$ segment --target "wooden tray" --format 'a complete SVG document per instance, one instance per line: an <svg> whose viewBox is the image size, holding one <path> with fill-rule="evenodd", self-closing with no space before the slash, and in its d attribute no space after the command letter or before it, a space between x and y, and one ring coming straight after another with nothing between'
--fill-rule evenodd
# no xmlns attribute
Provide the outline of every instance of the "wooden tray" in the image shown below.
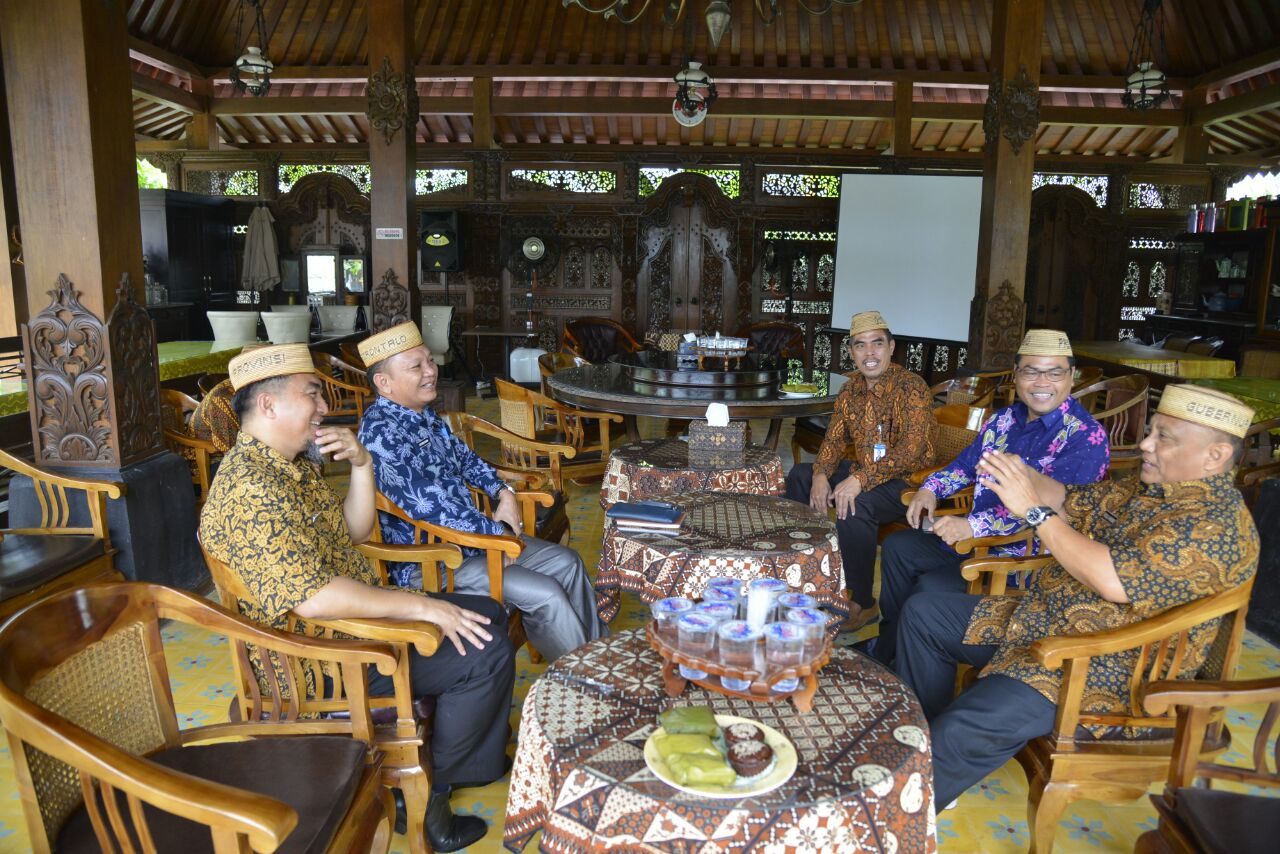
<svg viewBox="0 0 1280 854"><path fill-rule="evenodd" d="M673 644L659 634L654 620L646 625L646 636L651 645L664 660L662 676L667 696L678 697L690 681L703 687L730 696L757 702L775 702L790 699L798 711L807 712L812 709L812 699L818 686L817 673L830 660L831 640L827 638L819 654L808 662L772 673L767 679L759 670L739 668L680 652ZM720 675L751 682L747 691L737 691L726 688L719 680ZM790 678L801 679L800 685L792 692L774 692L771 685ZM679 674L678 665L706 672L709 678L691 680Z"/></svg>

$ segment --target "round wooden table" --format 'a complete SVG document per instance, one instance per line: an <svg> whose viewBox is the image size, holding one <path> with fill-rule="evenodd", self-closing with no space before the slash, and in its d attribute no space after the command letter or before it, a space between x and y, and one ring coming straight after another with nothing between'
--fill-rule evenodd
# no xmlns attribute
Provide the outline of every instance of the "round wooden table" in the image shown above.
<svg viewBox="0 0 1280 854"><path fill-rule="evenodd" d="M673 438L642 440L613 449L602 481L601 504L607 511L614 503L659 498L700 490L759 494L782 495L785 484L785 475L780 458L773 450L757 445L749 445L740 453L690 453L687 441Z"/></svg>
<svg viewBox="0 0 1280 854"><path fill-rule="evenodd" d="M564 369L546 380L552 398L581 408L623 414L630 441L639 441L640 437L635 416L694 419L703 417L709 402L722 402L728 407L730 417L735 419L770 418L770 426L764 444L771 449L776 449L783 418L830 414L834 409L836 394L847 377L836 372L816 379L826 392L812 397L791 398L784 395L775 384L739 388L724 386L685 386L635 382L617 362Z"/></svg>
<svg viewBox="0 0 1280 854"><path fill-rule="evenodd" d="M937 849L929 735L921 708L909 689L888 670L857 652L836 648L822 672L811 712L798 712L789 702L753 703L690 685L678 699L667 697L660 674L662 662L638 629L591 642L559 658L530 690L524 703L506 813L503 845L518 852L540 831L540 851L687 851L808 853L869 851L929 854ZM646 766L642 750L660 712L674 705L710 705L716 713L752 718L779 731L795 745L799 764L793 777L774 791L752 798L720 800L683 793L658 780Z"/></svg>
<svg viewBox="0 0 1280 854"><path fill-rule="evenodd" d="M779 497L702 491L668 496L664 499L686 510L680 534L620 532L612 521L606 521L596 584L598 613L605 622L611 621L619 611L621 589L634 591L647 603L669 596L699 597L709 579L729 575L746 580L764 576L782 579L793 588L815 597L823 608L831 612L830 632L835 633L848 616L849 604L844 594L845 580L833 521L804 504Z"/></svg>

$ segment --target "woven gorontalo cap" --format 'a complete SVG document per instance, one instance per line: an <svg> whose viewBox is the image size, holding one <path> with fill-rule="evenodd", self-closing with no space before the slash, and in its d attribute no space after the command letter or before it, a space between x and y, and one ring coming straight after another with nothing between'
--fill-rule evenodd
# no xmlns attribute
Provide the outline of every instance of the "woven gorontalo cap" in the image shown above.
<svg viewBox="0 0 1280 854"><path fill-rule="evenodd" d="M315 369L309 348L306 344L292 343L255 348L250 352L243 352L230 360L228 368L233 388L237 391L251 383L272 377L303 373L314 373Z"/></svg>
<svg viewBox="0 0 1280 854"><path fill-rule="evenodd" d="M421 334L416 324L411 321L406 321L369 337L357 345L358 351L366 366L372 366L381 361L397 354L423 345Z"/></svg>
<svg viewBox="0 0 1280 854"><path fill-rule="evenodd" d="M1017 355L1028 356L1057 356L1072 357L1073 353L1068 336L1065 332L1057 330L1041 329L1034 329L1026 333L1017 351Z"/></svg>
<svg viewBox="0 0 1280 854"><path fill-rule="evenodd" d="M1243 439L1251 425L1256 411L1230 394L1210 388L1187 384L1166 386L1157 409L1159 413L1194 423L1214 428Z"/></svg>
<svg viewBox="0 0 1280 854"><path fill-rule="evenodd" d="M854 314L851 321L849 334L851 338L864 332L879 329L889 330L889 326L880 312L872 310Z"/></svg>

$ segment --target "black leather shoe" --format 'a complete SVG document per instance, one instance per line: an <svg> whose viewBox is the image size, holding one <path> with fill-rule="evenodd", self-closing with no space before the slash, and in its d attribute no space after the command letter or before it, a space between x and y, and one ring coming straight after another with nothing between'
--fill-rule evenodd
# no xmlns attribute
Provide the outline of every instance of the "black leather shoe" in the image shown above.
<svg viewBox="0 0 1280 854"><path fill-rule="evenodd" d="M392 791L395 810L395 815L394 830L396 834L404 835L407 831L407 810L403 792L400 788L394 787L390 790Z"/></svg>
<svg viewBox="0 0 1280 854"><path fill-rule="evenodd" d="M429 798L425 820L425 828L428 841L435 852L450 852L459 850L472 844L484 837L488 829L486 821L474 816L456 816L452 813L448 793L437 793L433 791Z"/></svg>

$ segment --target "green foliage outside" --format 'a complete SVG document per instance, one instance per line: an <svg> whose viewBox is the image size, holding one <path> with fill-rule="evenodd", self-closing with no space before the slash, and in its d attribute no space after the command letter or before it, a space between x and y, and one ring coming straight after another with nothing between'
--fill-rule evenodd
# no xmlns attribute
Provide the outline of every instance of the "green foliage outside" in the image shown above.
<svg viewBox="0 0 1280 854"><path fill-rule="evenodd" d="M138 188L143 189L164 189L168 187L166 174L161 170L144 159L136 158Z"/></svg>

